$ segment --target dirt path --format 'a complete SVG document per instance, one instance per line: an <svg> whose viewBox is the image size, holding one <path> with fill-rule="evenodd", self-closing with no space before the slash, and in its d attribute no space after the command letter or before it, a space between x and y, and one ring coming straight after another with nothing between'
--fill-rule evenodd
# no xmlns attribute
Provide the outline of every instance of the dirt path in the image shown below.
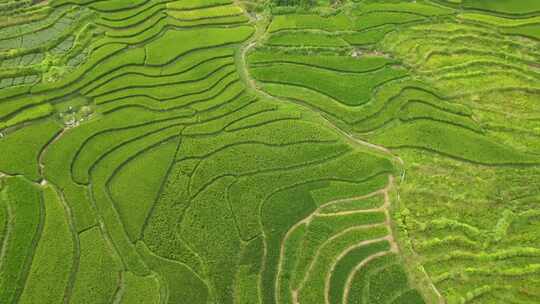
<svg viewBox="0 0 540 304"><path fill-rule="evenodd" d="M240 77L248 88L258 95L274 101L278 103L290 102L306 110L318 113L327 125L345 138L352 144L383 154L393 160L400 170L399 183L404 182L405 178L404 162L402 158L394 154L388 148L368 142L358 138L351 133L342 129L330 121L325 114L320 110L294 100L286 100L275 97L260 89L255 81L249 74L246 57L250 50L254 48L266 34L269 23L267 20L255 20L250 16L254 22L256 30L254 35L242 46L236 56L236 63L239 71ZM295 230L303 224L309 224L315 215L322 216L327 216L318 213L322 207L334 203L350 200L362 199L382 193L384 196L384 202L383 206L369 210L363 210L357 212L384 212L385 216L385 221L384 225L389 229L388 241L391 247L390 251L376 254L366 259L364 264L358 265L358 269L366 263L377 257L392 252L399 253L399 246L393 235L392 223L390 211L390 196L389 191L395 187L395 176L389 176L389 184L383 189L375 192L363 197L357 197L330 202L317 208L311 215L292 226L286 234L280 245L280 254L275 283L275 298L279 304L279 289L285 251L285 244ZM444 299L434 284L429 276L422 267L422 273L427 279L433 292L439 299L438 304L445 304ZM298 290L291 290L293 298L293 303L298 304ZM354 213L346 211L336 213L331 215L344 215ZM397 193L397 199L399 202L399 193ZM327 297L324 301L328 304Z"/></svg>
<svg viewBox="0 0 540 304"><path fill-rule="evenodd" d="M330 272L328 272L325 280L325 303L330 304L330 300L329 296L330 290L330 280L337 264L341 259L351 251L360 247L362 247L378 242L382 241L393 242L393 239L391 235L386 236L386 237L368 240L361 242L348 248L344 251L336 258L335 262L332 266ZM348 295L350 288L350 284L346 284L345 287L344 294ZM379 252L367 257L366 259L370 259L370 257L381 252ZM389 253L389 251L382 251L382 253ZM344 303L347 297L344 297Z"/></svg>
<svg viewBox="0 0 540 304"><path fill-rule="evenodd" d="M318 113L320 117L324 120L327 125L353 143L367 148L373 150L380 152L397 161L400 166L404 166L404 162L400 157L393 154L390 150L383 146L376 145L360 139L351 134L351 133L340 128L330 121L321 110L307 105L297 101L288 99L286 100L275 97L260 89L253 78L249 76L249 71L247 67L247 55L252 48L256 47L260 40L266 34L266 30L269 24L264 21L259 21L255 23L256 29L255 33L245 44L241 46L240 51L237 55L236 62L239 71L240 77L248 88L259 96L263 96L267 99L275 101L278 103L285 103L283 102L293 103L307 110ZM402 179L404 178L404 171L401 175Z"/></svg>
<svg viewBox="0 0 540 304"><path fill-rule="evenodd" d="M5 172L0 171L0 178L7 177L11 177L20 176L15 174L10 174Z"/></svg>
<svg viewBox="0 0 540 304"><path fill-rule="evenodd" d="M43 160L44 156L51 145L58 141L65 133L67 129L65 128L59 132L48 142L44 145L40 152L38 156L38 167L40 176L45 180L44 171L45 166Z"/></svg>
<svg viewBox="0 0 540 304"><path fill-rule="evenodd" d="M368 257L358 264L349 275L346 282L344 291L343 296L343 304L347 304L347 300L349 296L352 283L352 281L357 272L361 270L360 269L373 260L379 257L390 254L390 251L381 251L383 252L378 252Z"/></svg>
<svg viewBox="0 0 540 304"><path fill-rule="evenodd" d="M385 220L382 225L386 227L388 231L388 235L382 238L367 240L361 242L350 246L343 251L336 259L330 270L326 275L325 282L325 303L329 304L329 289L330 279L333 273L336 264L344 255L355 248L373 243L378 241L385 240L390 244L390 252L398 253L398 246L394 239L391 227L391 220L389 212L390 202L388 192L393 188L394 179L392 175L389 175L389 180L387 186L378 192L383 194L384 198L384 202L381 207L369 209L362 209L357 211L364 212L383 212L385 215ZM292 292L297 294L301 290L307 281L311 273L311 271L319 255L320 249L322 249L326 243L336 238L350 230L351 229L347 229L342 232L335 235L323 243L319 248L304 279L298 289ZM365 228L373 228L377 226L381 226L381 224L376 224L374 225L369 225Z"/></svg>
<svg viewBox="0 0 540 304"><path fill-rule="evenodd" d="M337 264L347 253L356 248L376 242L386 240L390 245L390 249L376 253L368 257L355 267L347 279L344 291L344 304L346 303L354 276L361 268L374 259L381 256L389 254L399 254L399 246L396 241L393 232L390 211L391 202L389 193L395 186L395 180L393 176L389 174L387 187L363 196L354 197L332 201L320 206L312 213L307 217L295 224L286 234L281 244L279 261L275 284L275 296L278 303L280 294L281 275L283 268L283 260L285 256L285 246L292 233L299 227L304 224L309 225L315 216L336 216L354 213L377 212L383 212L385 216L384 223L356 226L348 228L334 235L330 238L324 241L318 248L313 259L312 259L304 276L298 287L294 289L289 288L292 298L294 304L300 304L299 296L300 292L305 286L312 275L313 270L323 248L333 240L352 230L361 229L368 229L383 226L387 228L388 233L385 237L361 241L348 247L336 257L330 269L326 274L325 279L325 291L324 289L325 304L330 304L329 294L330 290L330 280ZM322 208L337 203L368 198L377 195L384 195L384 202L382 206L375 208L350 211L337 212L329 215L318 213ZM435 286L431 283L435 292L440 295Z"/></svg>
<svg viewBox="0 0 540 304"><path fill-rule="evenodd" d="M299 227L304 224L309 225L309 224L315 216L325 216L325 214L321 214L320 210L328 206L333 204L351 201L358 200L366 199L385 192L387 188L386 188L365 195L343 199L334 200L327 203L323 204L313 211L309 216L298 222L289 229L285 235L280 245L280 254L278 264L278 269L276 274L275 289L275 294L276 302L279 303L279 291L280 281L283 263L283 259L285 255L285 246L292 233ZM368 209L364 209L361 211L368 212L374 212L378 211L382 208L386 208L387 207L383 204L384 205L378 208ZM373 224L371 225L357 226L352 228L364 227L368 227L380 226L380 224ZM305 277L303 281L308 280ZM331 215L336 215L335 213ZM311 264L309 270L312 266Z"/></svg>
<svg viewBox="0 0 540 304"><path fill-rule="evenodd" d="M80 258L80 243L79 234L76 227L73 212L66 199L62 190L56 185L45 179L44 172L45 167L44 158L50 146L58 141L65 133L68 129L65 128L60 131L48 142L42 148L38 156L38 167L39 173L42 179L39 184L43 187L49 186L52 187L57 194L65 212L72 237L73 247L73 260L72 267L67 285L66 284L64 295L64 303L69 303L74 285L79 266Z"/></svg>
<svg viewBox="0 0 540 304"><path fill-rule="evenodd" d="M125 292L125 285L124 272L119 272L117 284L117 288L114 295L112 304L120 304L122 300L123 296Z"/></svg>
<svg viewBox="0 0 540 304"><path fill-rule="evenodd" d="M355 249L369 245L378 242L387 240L386 241L390 242L392 237L388 236L382 238L367 240L359 243L350 247L345 250L336 258L335 262L330 269L330 270L326 275L324 286L324 301L326 304L330 304L330 280L338 262L350 252Z"/></svg>
<svg viewBox="0 0 540 304"><path fill-rule="evenodd" d="M387 227L388 235L382 238L367 240L361 242L350 246L338 256L336 262L348 252L355 248L375 242L383 240L387 240L390 244L391 249L385 253L394 252L398 253L398 246L393 236L391 226L391 220L389 212L390 200L388 192L394 187L394 177L389 174L388 183L383 189L370 193L366 195L331 201L320 206L307 217L297 223L289 229L281 243L280 248L280 254L275 284L275 298L279 304L281 276L283 265L283 260L285 256L285 246L292 233L302 225L309 225L315 216L329 216L326 214L321 214L320 210L330 205L345 202L365 199L382 194L384 197L384 202L382 206L376 208L366 209L360 209L352 212L383 212L385 215L385 222L368 225L363 225L350 227L334 235L322 243L317 250L314 257L311 261L305 274L297 289L290 290L293 299L293 303L299 304L298 295L309 279L320 255L321 249L333 240L353 230L362 229L367 229L384 226ZM329 281L335 266L335 262L330 271L326 276L325 291L325 303L329 304L328 296L329 288ZM346 210L342 212L332 213L330 216L337 216L352 213Z"/></svg>
<svg viewBox="0 0 540 304"><path fill-rule="evenodd" d="M319 247L315 254L303 279L299 286L292 293L299 293L303 289L310 278L312 276L313 270L321 254L321 250L326 247L329 243L350 232L356 230L368 230L374 228L385 226L385 224L376 224L356 226L350 227L334 235L328 239L323 242ZM346 248L345 251L349 250L353 247L357 246L357 243ZM374 239L369 239L361 242L372 242ZM389 239L389 236L386 236L382 239Z"/></svg>

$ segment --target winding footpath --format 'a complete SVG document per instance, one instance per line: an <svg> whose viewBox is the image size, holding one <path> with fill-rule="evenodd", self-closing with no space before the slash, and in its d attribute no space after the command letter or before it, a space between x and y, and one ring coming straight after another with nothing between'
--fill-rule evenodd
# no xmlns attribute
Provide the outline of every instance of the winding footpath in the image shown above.
<svg viewBox="0 0 540 304"><path fill-rule="evenodd" d="M270 22L267 17L258 18L250 15L250 17L256 28L254 35L241 46L239 51L236 56L236 64L241 78L246 85L248 89L261 96L279 103L290 102L295 104L302 108L312 112L316 112L324 121L327 125L345 138L355 146L378 152L390 158L398 166L400 173L399 183L405 182L405 173L404 162L402 158L396 155L388 148L365 141L356 137L351 133L342 129L330 121L325 114L320 110L295 100L284 99L275 97L262 90L258 87L256 82L249 74L246 57L250 50L257 46L258 44L266 34ZM385 216L385 221L384 225L388 228L389 235L384 238L390 243L390 251L379 252L370 256L356 266L347 283L344 292L344 304L345 304L350 287L352 276L370 261L380 256L387 254L400 252L400 247L394 236L390 208L391 203L389 191L395 190L398 202L400 198L395 183L395 177L389 174L389 182L385 188L362 197L354 197L343 200L336 200L320 206L309 216L298 222L289 229L281 243L279 260L275 283L275 298L277 303L279 303L279 289L285 251L285 244L295 230L302 225L310 223L315 215L319 215L321 208L330 204L339 202L363 199L382 193L384 196L384 205L378 208L355 211L348 211L333 213L332 215L348 214L356 212L384 212ZM437 304L442 304L447 303L423 267L420 267L422 276L426 278L431 290L437 298ZM294 304L300 304L298 300L298 292L307 280L319 252L317 251L316 256L313 260L299 288L291 291ZM329 304L328 294L329 282L332 273L328 273L325 285L325 304ZM346 249L343 254L365 243L364 242L353 245ZM365 246L373 240L368 240ZM332 267L332 272L335 265L335 263ZM413 251L415 257L417 253Z"/></svg>

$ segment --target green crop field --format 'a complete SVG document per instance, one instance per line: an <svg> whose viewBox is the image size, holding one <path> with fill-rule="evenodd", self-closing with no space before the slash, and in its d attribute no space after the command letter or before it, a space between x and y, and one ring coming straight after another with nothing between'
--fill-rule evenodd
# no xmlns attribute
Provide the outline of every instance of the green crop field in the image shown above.
<svg viewBox="0 0 540 304"><path fill-rule="evenodd" d="M540 0L0 0L0 304L485 304L540 304Z"/></svg>

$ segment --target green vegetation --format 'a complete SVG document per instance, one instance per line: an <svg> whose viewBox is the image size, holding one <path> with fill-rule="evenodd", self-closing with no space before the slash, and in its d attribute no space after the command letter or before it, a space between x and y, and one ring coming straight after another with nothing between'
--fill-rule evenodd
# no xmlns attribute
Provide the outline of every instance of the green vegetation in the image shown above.
<svg viewBox="0 0 540 304"><path fill-rule="evenodd" d="M118 280L121 268L118 262L113 256L112 250L107 243L105 238L101 233L99 227L95 227L83 232L79 235L80 249L78 268L76 271L76 279L72 287L72 292L70 296L70 301L74 303L102 303L111 301L118 287Z"/></svg>
<svg viewBox="0 0 540 304"><path fill-rule="evenodd" d="M0 284L2 287L0 294L0 300L7 303L12 302L17 302L20 297L25 282L32 262L34 253L42 228L40 218L43 212L42 201L39 190L32 184L20 177L15 177L5 180L0 195L0 202L7 211L7 219L4 240L2 248L2 261L0 275Z"/></svg>
<svg viewBox="0 0 540 304"><path fill-rule="evenodd" d="M168 300L167 303L177 303L181 301L189 301L189 303L206 303L208 296L208 288L202 280L188 267L180 263L155 256L142 243L138 243L137 246L140 253L151 268L155 270L155 271L165 283L161 288L166 290Z"/></svg>
<svg viewBox="0 0 540 304"><path fill-rule="evenodd" d="M119 214L126 227L126 231L131 239L138 239L141 234L141 230L156 198L164 178L168 170L169 160L175 155L177 143L168 143L137 156L118 171L110 181L110 186L111 197L114 201Z"/></svg>
<svg viewBox="0 0 540 304"><path fill-rule="evenodd" d="M62 301L64 297L64 292L69 279L73 264L73 239L67 219L66 211L57 194L50 186L43 190L43 199L45 216L42 233L36 249L25 287L20 299L19 303L34 303L38 302L51 303L57 303Z"/></svg>
<svg viewBox="0 0 540 304"><path fill-rule="evenodd" d="M60 130L59 124L53 121L42 121L27 126L9 133L6 137L0 141L0 148L4 155L0 160L0 171L11 174L20 174L37 181L40 177L38 162L38 158L40 157L40 153L46 144L54 138Z"/></svg>
<svg viewBox="0 0 540 304"><path fill-rule="evenodd" d="M251 72L254 78L262 82L271 83L281 83L306 88L317 92L332 98L339 102L349 106L357 106L365 103L369 100L372 90L386 82L398 79L406 76L403 71L390 68L383 68L374 72L358 73L336 73L326 69L288 64L279 64L268 67L260 68L252 68Z"/></svg>
<svg viewBox="0 0 540 304"><path fill-rule="evenodd" d="M399 207L394 213L404 257L410 264L406 271L422 285L421 292L404 288L389 293L394 278L397 285L408 286L402 270L388 270L372 276L375 284L382 284L385 293L361 291L365 287L351 287L348 303L396 303L439 302L442 295L450 303L507 303L513 297L524 303L538 301L538 288L532 286L525 291L518 286L532 280L528 271L534 272L537 246L532 243L539 237L532 230L535 225L522 219L517 230L512 230L517 215L537 209L537 177L539 127L536 113L540 110L534 100L538 98L538 52L536 12L534 5L513 1L483 3L472 1L461 1L457 4L444 1L412 3L389 1L365 4L357 8L338 10L329 16L313 14L290 14L274 16L268 28L268 37L248 53L249 71L259 89L269 94L318 112L353 136L389 149L404 165L399 188ZM364 72L353 68L368 59L388 60L387 68L406 67L405 77L353 91L367 82L354 79L344 91L361 103L346 103L347 98L334 92L349 82L341 76L344 72ZM342 205L328 206L321 213L349 212L362 206L362 199ZM305 226L299 226L291 235L291 246L298 247L297 232L308 236ZM279 298L286 303L295 303L294 287ZM329 74L315 79L311 73L322 68ZM294 274L285 273L282 282L295 282ZM305 284L313 289L303 297L316 295L317 284ZM506 270L487 275L489 267ZM294 259L288 258L283 262L294 269ZM344 65L326 59L329 54ZM420 16L432 16L428 22ZM340 297L340 291L334 291L334 297ZM456 16L454 9L462 9ZM516 274L509 281L509 273Z"/></svg>
<svg viewBox="0 0 540 304"><path fill-rule="evenodd" d="M333 271L330 276L330 287L329 298L331 303L343 303L343 294L342 292L346 286L347 280L351 270L369 256L380 251L388 250L389 246L387 242L382 241L380 242L371 244L354 248L348 252L335 264Z"/></svg>
<svg viewBox="0 0 540 304"><path fill-rule="evenodd" d="M518 1L513 1L495 0L486 2L479 0L461 0L457 1L453 0L442 0L451 3L459 3L459 6L466 9L470 9L484 11L488 13L496 13L512 15L519 15L532 14L537 13L540 9L540 5L535 1L530 0Z"/></svg>
<svg viewBox="0 0 540 304"><path fill-rule="evenodd" d="M0 0L0 303L185 303L254 304L449 303L539 303L540 225L540 85L540 6L533 0L356 0L350 1L110 0Z"/></svg>
<svg viewBox="0 0 540 304"><path fill-rule="evenodd" d="M159 282L157 276L139 277L130 272L126 272L122 274L123 278L126 288L122 296L121 303L138 303L142 304L146 303L151 304L156 304L160 303L161 296L159 290Z"/></svg>

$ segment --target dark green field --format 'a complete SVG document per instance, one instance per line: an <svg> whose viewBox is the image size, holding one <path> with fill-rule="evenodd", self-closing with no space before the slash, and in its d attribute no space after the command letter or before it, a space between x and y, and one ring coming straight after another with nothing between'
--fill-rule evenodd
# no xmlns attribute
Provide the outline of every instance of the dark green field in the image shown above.
<svg viewBox="0 0 540 304"><path fill-rule="evenodd" d="M0 0L0 303L161 304L540 304L540 1L531 0L191 0Z"/></svg>

